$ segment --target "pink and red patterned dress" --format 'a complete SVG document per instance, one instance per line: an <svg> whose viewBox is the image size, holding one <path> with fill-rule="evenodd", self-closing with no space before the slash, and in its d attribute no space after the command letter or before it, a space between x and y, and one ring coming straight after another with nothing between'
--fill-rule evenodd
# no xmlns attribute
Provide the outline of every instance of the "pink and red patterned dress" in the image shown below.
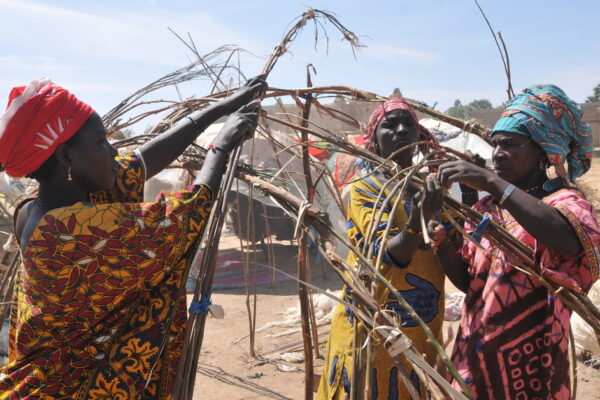
<svg viewBox="0 0 600 400"><path fill-rule="evenodd" d="M568 346L571 312L558 297L553 296L537 279L511 266L511 259L483 237L480 248L466 240L460 252L469 266L470 282L452 358L459 372L478 399L545 399L568 400L571 394ZM539 243L519 225L509 213L499 208L496 201L490 196L483 198L473 207L501 224L515 237L535 250L538 272L547 279L582 293L587 292L598 277L600 236L594 209L577 189L563 189L546 196L543 201L559 210L572 226L582 245L584 252L573 258L563 256ZM466 226L470 233L474 227Z"/></svg>

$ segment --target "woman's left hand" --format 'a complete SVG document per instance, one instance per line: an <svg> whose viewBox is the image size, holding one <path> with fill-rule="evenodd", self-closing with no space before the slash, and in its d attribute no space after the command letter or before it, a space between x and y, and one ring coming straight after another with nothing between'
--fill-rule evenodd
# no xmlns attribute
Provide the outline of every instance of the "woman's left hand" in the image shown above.
<svg viewBox="0 0 600 400"><path fill-rule="evenodd" d="M234 112L244 105L249 103L253 100L262 97L268 86L262 75L260 75L251 79L230 96L221 100L218 104L224 110L224 114L229 114Z"/></svg>
<svg viewBox="0 0 600 400"><path fill-rule="evenodd" d="M453 183L460 183L478 191L486 191L491 177L495 174L468 161L461 160L446 163L440 166L436 174L436 175L443 188L447 188Z"/></svg>
<svg viewBox="0 0 600 400"><path fill-rule="evenodd" d="M444 226L439 222L435 220L428 221L427 230L428 234L431 240L432 240L431 245L432 248L437 249L441 243L447 239L447 232Z"/></svg>

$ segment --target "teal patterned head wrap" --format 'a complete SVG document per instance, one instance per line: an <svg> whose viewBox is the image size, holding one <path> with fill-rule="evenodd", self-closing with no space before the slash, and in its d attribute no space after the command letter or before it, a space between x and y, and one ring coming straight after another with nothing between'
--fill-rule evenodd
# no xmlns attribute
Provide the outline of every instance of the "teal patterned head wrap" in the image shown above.
<svg viewBox="0 0 600 400"><path fill-rule="evenodd" d="M511 132L530 136L546 153L549 161L555 168L558 177L548 181L544 184L544 189L551 191L568 186L587 171L591 167L592 149L592 136L590 126L581 121L582 113L580 105L573 101L557 86L550 84L530 86L510 101L505 111L495 125L491 134L502 132ZM568 173L565 167L565 160L568 166Z"/></svg>

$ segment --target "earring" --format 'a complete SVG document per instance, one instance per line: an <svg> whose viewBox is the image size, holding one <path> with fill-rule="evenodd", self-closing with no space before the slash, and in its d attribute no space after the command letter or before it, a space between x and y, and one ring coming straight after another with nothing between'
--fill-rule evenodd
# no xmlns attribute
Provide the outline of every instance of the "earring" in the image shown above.
<svg viewBox="0 0 600 400"><path fill-rule="evenodd" d="M69 165L68 170L67 181L71 182L72 180L71 172L71 168Z"/></svg>
<svg viewBox="0 0 600 400"><path fill-rule="evenodd" d="M546 170L547 167L546 164L545 160L540 160L538 166L539 169L542 170Z"/></svg>

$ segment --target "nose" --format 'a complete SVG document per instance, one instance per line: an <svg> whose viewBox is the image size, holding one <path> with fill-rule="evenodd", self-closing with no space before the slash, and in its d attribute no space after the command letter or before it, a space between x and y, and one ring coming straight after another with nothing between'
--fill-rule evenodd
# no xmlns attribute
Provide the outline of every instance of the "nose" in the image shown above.
<svg viewBox="0 0 600 400"><path fill-rule="evenodd" d="M406 125L402 123L399 123L396 127L395 131L396 131L397 134L404 134L408 132L408 129Z"/></svg>
<svg viewBox="0 0 600 400"><path fill-rule="evenodd" d="M500 146L494 146L492 152L492 160L493 162L496 160L504 159L506 158L506 154Z"/></svg>

